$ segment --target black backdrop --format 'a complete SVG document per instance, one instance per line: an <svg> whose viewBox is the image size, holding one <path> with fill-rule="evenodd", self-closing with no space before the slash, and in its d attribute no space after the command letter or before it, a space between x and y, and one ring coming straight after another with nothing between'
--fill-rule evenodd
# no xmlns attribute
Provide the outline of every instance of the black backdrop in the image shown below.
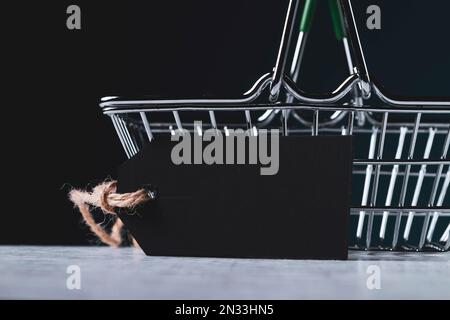
<svg viewBox="0 0 450 320"><path fill-rule="evenodd" d="M125 158L118 140L108 119L101 114L98 104L100 96L124 94L161 94L174 95L210 93L227 94L244 92L263 73L270 71L274 64L288 0L197 0L175 1L160 0L142 1L59 1L17 2L13 7L6 9L6 34L2 41L4 71L2 145L4 164L2 225L0 244L86 244L92 240L67 198L70 185L80 187L116 174L116 168ZM359 0L354 3L370 70L389 90L400 95L449 96L450 48L448 39L450 2L442 0L424 1L419 0L373 1ZM321 0L305 55L299 87L317 92L333 90L346 75L345 57L341 47L335 40L325 1ZM365 28L366 9L369 4L378 4L382 11L382 30L370 31ZM71 4L80 5L82 12L82 31L71 31L66 28L66 7Z"/></svg>

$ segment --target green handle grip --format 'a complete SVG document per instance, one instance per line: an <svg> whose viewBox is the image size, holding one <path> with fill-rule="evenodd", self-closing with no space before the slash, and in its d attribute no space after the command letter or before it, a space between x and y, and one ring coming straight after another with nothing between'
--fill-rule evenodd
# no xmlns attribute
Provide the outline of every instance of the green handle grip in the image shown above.
<svg viewBox="0 0 450 320"><path fill-rule="evenodd" d="M312 23L312 19L314 14L317 3L317 1L315 0L306 0L305 3L301 20L300 29L301 32L309 32Z"/></svg>
<svg viewBox="0 0 450 320"><path fill-rule="evenodd" d="M342 40L345 36L345 31L343 19L342 12L340 5L339 0L328 0L329 4L329 7L332 19L334 31L337 39Z"/></svg>

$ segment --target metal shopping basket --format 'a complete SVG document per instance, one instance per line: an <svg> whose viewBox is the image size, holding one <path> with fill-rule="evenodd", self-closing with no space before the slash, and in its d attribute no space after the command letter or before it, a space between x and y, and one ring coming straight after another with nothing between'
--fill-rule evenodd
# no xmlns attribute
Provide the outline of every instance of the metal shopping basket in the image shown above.
<svg viewBox="0 0 450 320"><path fill-rule="evenodd" d="M450 141L450 101L423 100L390 96L370 75L366 62L350 0L335 0L329 1L336 35L344 47L349 71L349 76L337 89L326 95L313 94L302 91L296 84L306 40L310 26L316 0L307 0L302 10L301 21L296 21L299 0L290 0L275 66L272 72L262 75L247 92L238 97L186 99L128 99L120 97L103 97L100 104L104 114L110 117L127 157L131 158L146 144L151 142L156 136L169 136L176 128L196 132L210 128L226 131L230 128L246 128L256 135L259 128L281 128L284 135L318 135L322 134L353 135L356 146L353 173L353 204L351 208L352 233L351 247L358 249L406 250L415 251L448 251L450 246L450 203L447 196L450 179L450 160L448 156ZM288 50L295 50L292 61L288 61ZM202 120L202 127L194 127L193 120ZM300 25L300 33L295 27Z"/></svg>

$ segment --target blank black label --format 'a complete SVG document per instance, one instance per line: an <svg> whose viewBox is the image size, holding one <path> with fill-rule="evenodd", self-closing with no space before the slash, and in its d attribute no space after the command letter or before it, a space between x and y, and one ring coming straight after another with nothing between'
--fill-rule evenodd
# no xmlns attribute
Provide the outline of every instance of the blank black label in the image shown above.
<svg viewBox="0 0 450 320"><path fill-rule="evenodd" d="M123 164L119 170L119 192L132 192L149 183L157 188L157 199L138 208L135 214L120 214L121 218L147 255L162 256L235 257L248 258L319 259L347 259L347 244L351 182L352 154L351 137L344 136L280 137L279 170L277 174L269 176L260 175L260 165L183 165L174 165L171 160L171 149L176 142L161 138L148 145L134 157Z"/></svg>

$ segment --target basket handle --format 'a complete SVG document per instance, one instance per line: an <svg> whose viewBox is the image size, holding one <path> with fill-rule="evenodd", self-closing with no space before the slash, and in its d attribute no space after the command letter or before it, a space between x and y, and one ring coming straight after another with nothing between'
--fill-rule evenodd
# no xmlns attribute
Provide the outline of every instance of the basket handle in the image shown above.
<svg viewBox="0 0 450 320"><path fill-rule="evenodd" d="M306 0L305 3L303 10L300 26L300 31L305 33L309 32L312 23L312 19L316 8L317 2L316 0Z"/></svg>
<svg viewBox="0 0 450 320"><path fill-rule="evenodd" d="M345 36L345 30L342 11L340 5L339 0L328 0L328 3L331 15L334 30L337 40L342 40ZM306 0L303 10L300 26L300 31L305 33L309 32L311 27L313 18L317 5L317 0Z"/></svg>
<svg viewBox="0 0 450 320"><path fill-rule="evenodd" d="M345 31L343 18L342 11L339 1L340 0L328 0L329 7L332 19L334 32L336 37L339 41L343 39L345 36Z"/></svg>

